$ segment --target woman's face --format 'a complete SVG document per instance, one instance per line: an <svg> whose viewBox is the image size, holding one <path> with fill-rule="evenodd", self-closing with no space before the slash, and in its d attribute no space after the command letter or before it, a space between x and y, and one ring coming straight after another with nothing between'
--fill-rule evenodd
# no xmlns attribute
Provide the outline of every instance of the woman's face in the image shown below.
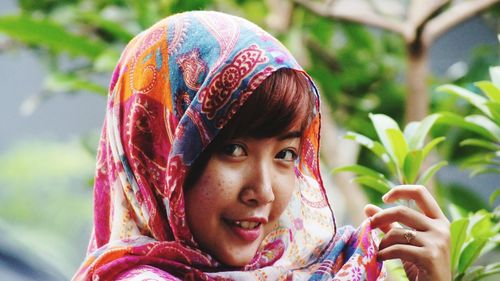
<svg viewBox="0 0 500 281"><path fill-rule="evenodd" d="M245 137L233 139L223 144L221 149L211 155L205 168L197 182L186 188L185 199L188 224L196 241L200 244L201 248L215 257L224 264L237 267L246 265L251 261L265 236L275 228L279 218L286 207L296 186L296 179L294 169L294 162L299 152L300 138L301 133L292 129L284 134L276 137L258 139Z"/></svg>

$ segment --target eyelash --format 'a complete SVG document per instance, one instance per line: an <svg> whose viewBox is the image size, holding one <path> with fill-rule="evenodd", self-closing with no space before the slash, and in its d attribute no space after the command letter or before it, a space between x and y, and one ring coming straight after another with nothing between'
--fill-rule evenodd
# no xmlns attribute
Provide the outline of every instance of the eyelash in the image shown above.
<svg viewBox="0 0 500 281"><path fill-rule="evenodd" d="M240 157L238 156L234 156L233 154L235 150L235 148L237 148L239 147L243 152L245 156L246 154L245 148L242 145L238 144L227 144L229 145L225 145L222 149L223 154L230 156L236 157Z"/></svg>
<svg viewBox="0 0 500 281"><path fill-rule="evenodd" d="M285 154L288 152L290 152L292 156L291 155L291 159L284 159L282 160L292 162L296 160L297 158L298 157L296 152L291 149L285 149L281 151L275 156L278 157L278 155ZM285 155L282 157L284 158L287 156Z"/></svg>
<svg viewBox="0 0 500 281"><path fill-rule="evenodd" d="M247 153L243 145L237 144L228 144L223 147L222 152L226 155L233 157L239 157L243 155L234 155L235 149L240 148L246 157ZM292 162L296 160L298 156L296 152L294 150L290 149L283 149L274 157L278 158L280 157L285 158L287 156L282 154L291 153L291 159L284 159L282 160Z"/></svg>

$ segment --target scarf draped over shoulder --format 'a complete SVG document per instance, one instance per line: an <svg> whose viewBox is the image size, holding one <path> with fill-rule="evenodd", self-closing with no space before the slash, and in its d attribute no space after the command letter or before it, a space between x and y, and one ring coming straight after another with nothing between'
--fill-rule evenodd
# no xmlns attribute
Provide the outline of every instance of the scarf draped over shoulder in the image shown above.
<svg viewBox="0 0 500 281"><path fill-rule="evenodd" d="M377 246L372 239L370 224L366 222L359 228L346 227L337 229L320 175L318 162L320 121L318 92L314 84L283 45L259 27L241 18L217 12L197 11L173 15L161 21L135 37L124 50L113 74L109 92L106 115L99 145L94 188L94 227L86 258L72 280L355 280L377 280L381 271L381 263L376 261ZM306 130L295 169L298 182L291 199L276 228L265 238L251 263L242 268L229 268L220 263L212 256L200 250L187 225L183 189L185 178L190 166L218 133L237 112L260 83L279 68L292 68L308 77L315 99L314 118Z"/></svg>

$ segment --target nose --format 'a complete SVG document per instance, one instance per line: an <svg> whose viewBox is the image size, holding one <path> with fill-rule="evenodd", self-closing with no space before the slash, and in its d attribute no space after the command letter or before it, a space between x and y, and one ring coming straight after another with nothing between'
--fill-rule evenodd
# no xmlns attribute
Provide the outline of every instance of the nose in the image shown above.
<svg viewBox="0 0 500 281"><path fill-rule="evenodd" d="M265 205L272 202L276 199L275 198L272 181L272 168L262 163L253 167L250 171L248 175L246 184L244 189L241 191L240 196L241 201L247 205L253 206Z"/></svg>

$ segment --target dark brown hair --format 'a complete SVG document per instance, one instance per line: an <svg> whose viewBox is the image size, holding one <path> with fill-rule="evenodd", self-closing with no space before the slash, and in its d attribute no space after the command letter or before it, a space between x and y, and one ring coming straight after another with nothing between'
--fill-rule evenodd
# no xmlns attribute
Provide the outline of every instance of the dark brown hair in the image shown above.
<svg viewBox="0 0 500 281"><path fill-rule="evenodd" d="M196 182L204 169L212 153L223 146L227 140L240 137L266 138L280 135L298 125L302 133L313 118L313 109L315 101L309 79L302 73L293 69L281 68L274 72L257 87L242 107L221 131L196 160L191 167L186 179L185 186L190 186Z"/></svg>

